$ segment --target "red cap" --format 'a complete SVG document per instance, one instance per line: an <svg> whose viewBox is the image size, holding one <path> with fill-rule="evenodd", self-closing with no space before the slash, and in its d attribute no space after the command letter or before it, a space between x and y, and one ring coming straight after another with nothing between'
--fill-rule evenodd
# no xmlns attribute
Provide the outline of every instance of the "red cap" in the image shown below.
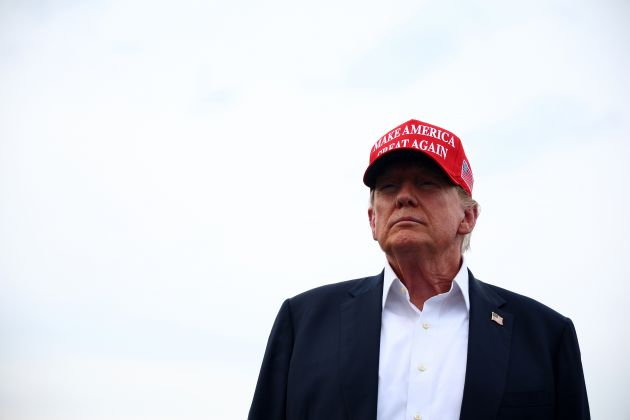
<svg viewBox="0 0 630 420"><path fill-rule="evenodd" d="M460 139L449 131L431 124L412 119L396 127L377 140L371 150L369 164L365 172L363 179L364 184L371 188L374 187L375 179L379 172L384 161L383 157L396 155L398 151L410 151L424 154L437 163L454 183L460 186L472 196L473 180L472 170L466 156Z"/></svg>

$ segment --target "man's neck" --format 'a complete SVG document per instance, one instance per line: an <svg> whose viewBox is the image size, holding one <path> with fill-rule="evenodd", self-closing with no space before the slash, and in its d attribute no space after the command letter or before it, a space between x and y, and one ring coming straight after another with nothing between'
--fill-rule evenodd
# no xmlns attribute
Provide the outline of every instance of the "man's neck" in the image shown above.
<svg viewBox="0 0 630 420"><path fill-rule="evenodd" d="M450 290L454 278L460 269L462 261L461 253L457 249L457 252L445 253L438 256L426 256L416 253L408 253L387 255L388 262L399 279L406 287L409 293L410 301L420 310L422 310L425 302L432 297Z"/></svg>

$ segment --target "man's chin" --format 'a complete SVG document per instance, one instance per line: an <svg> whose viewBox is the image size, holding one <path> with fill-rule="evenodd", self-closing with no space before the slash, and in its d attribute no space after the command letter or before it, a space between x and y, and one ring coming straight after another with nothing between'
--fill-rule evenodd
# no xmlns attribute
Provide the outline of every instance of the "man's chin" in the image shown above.
<svg viewBox="0 0 630 420"><path fill-rule="evenodd" d="M417 253L428 246L427 240L422 238L418 238L417 236L411 237L404 235L396 235L398 236L389 241L382 246L381 247L386 254L394 254L413 253Z"/></svg>

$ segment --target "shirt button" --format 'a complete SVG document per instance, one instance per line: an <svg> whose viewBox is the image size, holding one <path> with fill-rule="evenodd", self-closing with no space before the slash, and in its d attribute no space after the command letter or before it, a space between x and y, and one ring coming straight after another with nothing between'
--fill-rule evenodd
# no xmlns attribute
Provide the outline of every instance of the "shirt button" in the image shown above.
<svg viewBox="0 0 630 420"><path fill-rule="evenodd" d="M425 322L425 323L422 324L422 327L426 330L430 328L430 324Z"/></svg>
<svg viewBox="0 0 630 420"><path fill-rule="evenodd" d="M421 364L417 365L417 367L418 371L423 372L427 371L426 370L426 367L422 364Z"/></svg>
<svg viewBox="0 0 630 420"><path fill-rule="evenodd" d="M414 420L421 420L421 416L418 414L417 413L414 417Z"/></svg>

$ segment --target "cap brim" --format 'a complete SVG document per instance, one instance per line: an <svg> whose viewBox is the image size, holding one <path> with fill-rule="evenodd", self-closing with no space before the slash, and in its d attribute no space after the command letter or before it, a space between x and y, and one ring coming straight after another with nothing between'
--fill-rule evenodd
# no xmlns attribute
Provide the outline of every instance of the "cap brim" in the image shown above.
<svg viewBox="0 0 630 420"><path fill-rule="evenodd" d="M386 167L394 163L413 161L420 161L424 164L429 164L440 170L451 182L456 183L452 178L440 165L437 161L433 159L430 155L419 150L403 149L402 149L389 152L376 159L366 170L363 177L363 181L365 185L372 189L374 188L378 175L383 172Z"/></svg>

